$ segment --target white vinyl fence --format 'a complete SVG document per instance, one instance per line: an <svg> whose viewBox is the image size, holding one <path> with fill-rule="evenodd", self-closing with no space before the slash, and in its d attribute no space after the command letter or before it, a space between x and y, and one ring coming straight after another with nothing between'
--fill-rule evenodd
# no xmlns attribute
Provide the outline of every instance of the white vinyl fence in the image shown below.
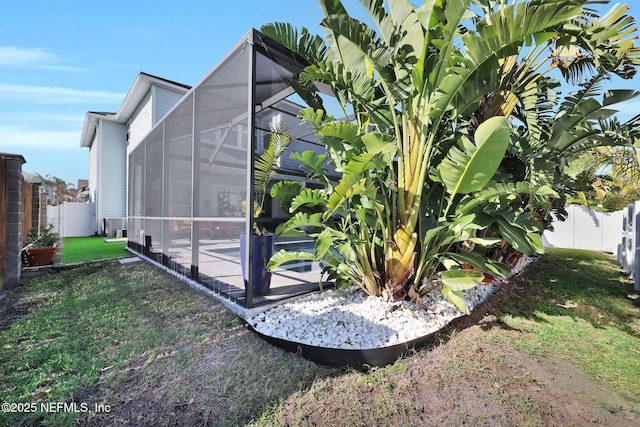
<svg viewBox="0 0 640 427"><path fill-rule="evenodd" d="M610 213L595 211L582 206L571 205L566 207L568 214L566 221L557 221L553 222L554 232L546 230L543 234L543 244L547 247L554 247L584 249L616 253L622 238L623 211L611 212Z"/></svg>
<svg viewBox="0 0 640 427"><path fill-rule="evenodd" d="M91 236L96 234L95 203L83 203L65 202L64 204L56 206L47 206L47 222L54 225L54 231L58 231L61 237L78 237Z"/></svg>
<svg viewBox="0 0 640 427"><path fill-rule="evenodd" d="M553 247L585 249L615 253L618 261L629 275L634 278L634 287L636 291L640 290L640 227L635 226L640 219L640 200L621 211L607 213L594 211L585 207L572 205L567 207L568 216L565 222L557 221L553 222L554 232L546 230L543 234L543 244L547 247Z"/></svg>

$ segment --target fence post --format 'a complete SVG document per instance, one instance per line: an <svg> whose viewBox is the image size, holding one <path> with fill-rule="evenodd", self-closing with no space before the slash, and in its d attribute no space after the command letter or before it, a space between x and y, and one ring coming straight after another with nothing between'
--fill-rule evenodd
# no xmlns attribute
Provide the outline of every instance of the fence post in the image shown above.
<svg viewBox="0 0 640 427"><path fill-rule="evenodd" d="M633 241L632 247L634 252L633 257L633 266L632 270L634 279L634 288L635 292L640 291L640 226L638 226L638 222L640 219L640 201L636 201L634 204L633 233L632 237Z"/></svg>
<svg viewBox="0 0 640 427"><path fill-rule="evenodd" d="M5 279L7 284L14 284L19 282L21 275L21 253L23 241L22 240L22 189L23 182L22 171L22 166L25 162L24 157L17 155L4 155L6 178L6 185L5 224L2 225L5 227Z"/></svg>
<svg viewBox="0 0 640 427"><path fill-rule="evenodd" d="M617 261L624 269L628 274L628 268L626 260L626 249L628 241L628 220L629 211L628 207L623 210L622 236L617 248Z"/></svg>

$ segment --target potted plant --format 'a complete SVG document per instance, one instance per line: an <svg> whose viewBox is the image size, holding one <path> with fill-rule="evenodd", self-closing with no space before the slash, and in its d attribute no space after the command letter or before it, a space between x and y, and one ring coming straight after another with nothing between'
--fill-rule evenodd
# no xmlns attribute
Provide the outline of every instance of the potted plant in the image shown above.
<svg viewBox="0 0 640 427"><path fill-rule="evenodd" d="M256 160L254 166L254 186L255 196L253 210L253 218L257 219L262 215L268 184L276 173L276 169L279 165L279 159L286 149L291 139L285 130L283 122L274 119L270 126L271 133L268 147ZM252 275L252 290L254 294L261 295L268 292L271 281L271 272L267 269L267 265L274 252L274 234L269 232L264 227L260 227L254 222L252 238ZM240 254L243 277L246 284L248 279L246 269L247 262L246 257L246 248L247 240L245 234L240 234ZM246 208L246 203L242 205Z"/></svg>
<svg viewBox="0 0 640 427"><path fill-rule="evenodd" d="M39 232L35 227L30 229L27 235L29 239L29 244L25 246L24 250L28 266L49 265L53 264L56 251L56 244L59 238L59 234L53 233L53 224L51 224L47 227L41 227Z"/></svg>

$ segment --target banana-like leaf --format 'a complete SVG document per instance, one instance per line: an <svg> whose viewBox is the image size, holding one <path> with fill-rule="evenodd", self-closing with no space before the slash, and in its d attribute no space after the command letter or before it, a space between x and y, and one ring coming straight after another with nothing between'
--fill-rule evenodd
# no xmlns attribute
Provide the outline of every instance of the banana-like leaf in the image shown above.
<svg viewBox="0 0 640 427"><path fill-rule="evenodd" d="M293 199L299 195L304 187L304 185L302 182L294 181L277 181L272 187L270 193L272 198L279 201L284 212L289 212L290 210Z"/></svg>
<svg viewBox="0 0 640 427"><path fill-rule="evenodd" d="M489 272L496 276L503 278L507 278L511 275L512 269L508 265L501 262L490 259L486 259L485 264L487 268L484 272Z"/></svg>
<svg viewBox="0 0 640 427"><path fill-rule="evenodd" d="M442 254L443 258L445 257L452 258L456 261L456 265L463 264L468 264L477 269L484 271L486 268L485 261L484 257L480 254L475 252L464 252L456 253L446 252Z"/></svg>
<svg viewBox="0 0 640 427"><path fill-rule="evenodd" d="M297 152L292 153L291 158L302 163L304 168L308 170L312 175L314 177L323 181L327 181L326 180L325 172L326 174L327 169L323 167L324 162L328 159L328 155L324 154L319 154L313 151L305 151L301 153Z"/></svg>
<svg viewBox="0 0 640 427"><path fill-rule="evenodd" d="M367 154L376 154L380 160L383 160L378 164L383 167L392 168L395 156L397 152L398 148L396 144L395 138L389 135L376 132L371 132L362 136L362 141L364 144Z"/></svg>
<svg viewBox="0 0 640 427"><path fill-rule="evenodd" d="M457 270L449 270L441 272L441 278L443 285L446 285L450 290L459 291L470 289L476 286L482 280L484 276L482 273L471 270L464 270L461 269Z"/></svg>
<svg viewBox="0 0 640 427"><path fill-rule="evenodd" d="M304 188L298 196L293 199L290 209L290 213L294 213L301 209L309 208L324 207L328 203L328 198L323 190L316 189Z"/></svg>
<svg viewBox="0 0 640 427"><path fill-rule="evenodd" d="M627 101L636 97L640 94L640 92L633 90L606 90L603 96L603 106L607 106L618 103Z"/></svg>
<svg viewBox="0 0 640 427"><path fill-rule="evenodd" d="M374 76L374 71L383 72L393 55L393 51L378 37L376 33L365 24L347 15L333 15L324 17L321 23L327 34L332 34L329 43L340 57L341 61L351 69L368 76Z"/></svg>
<svg viewBox="0 0 640 427"><path fill-rule="evenodd" d="M324 219L326 220L350 198L359 193L363 193L367 182L367 178L362 178L356 174L348 174L343 176L339 183L335 188L329 199L329 203L327 205L328 210L324 214Z"/></svg>
<svg viewBox="0 0 640 427"><path fill-rule="evenodd" d="M470 311L466 302L463 295L462 291L458 290L458 291L454 290L447 286L443 284L441 291L444 296L457 308L465 314L470 314Z"/></svg>
<svg viewBox="0 0 640 427"><path fill-rule="evenodd" d="M309 260L311 261L316 260L314 254L309 252L303 251L295 251L289 252L283 249L273 255L267 264L267 269L272 272L274 269L287 262L305 260Z"/></svg>
<svg viewBox="0 0 640 427"><path fill-rule="evenodd" d="M316 260L320 260L335 247L341 245L336 242L348 242L357 243L359 240L341 231L328 227L321 231L316 237L315 252Z"/></svg>
<svg viewBox="0 0 640 427"><path fill-rule="evenodd" d="M536 253L543 253L544 249L542 244L540 235L536 233L529 233L523 228L508 221L508 220L501 216L496 219L496 223L501 234L509 244L519 251L528 255Z"/></svg>
<svg viewBox="0 0 640 427"><path fill-rule="evenodd" d="M298 53L304 57L309 59L313 63L321 61L325 58L327 47L322 37L309 33L307 29L303 28L299 31L289 23L277 22L261 26L260 31L264 34L273 39L286 46L291 50Z"/></svg>
<svg viewBox="0 0 640 427"><path fill-rule="evenodd" d="M461 311L466 314L469 314L469 309L464 298L462 291L473 288L481 281L484 276L483 274L472 270L449 270L442 272L441 277L442 284L441 289L442 294Z"/></svg>
<svg viewBox="0 0 640 427"><path fill-rule="evenodd" d="M544 185L537 187L531 186L528 182L504 183L490 182L482 191L472 197L467 195L458 205L456 209L456 215L461 216L473 211L477 207L496 200L500 197L522 194L535 194L541 196L555 198L559 197L557 192L548 186Z"/></svg>
<svg viewBox="0 0 640 427"><path fill-rule="evenodd" d="M511 268L505 264L494 260L485 258L483 255L475 252L468 252L464 253L446 253L442 255L450 257L461 263L468 263L473 267L500 277L508 277L511 273Z"/></svg>
<svg viewBox="0 0 640 427"><path fill-rule="evenodd" d="M540 254L544 253L544 246L542 242L542 237L540 234L536 233L528 233L527 236L528 241L534 252Z"/></svg>
<svg viewBox="0 0 640 427"><path fill-rule="evenodd" d="M469 230L479 230L485 228L486 224L477 221L478 217L475 213L471 213L463 216L458 216L453 219L454 226L457 231L464 229Z"/></svg>
<svg viewBox="0 0 640 427"><path fill-rule="evenodd" d="M385 206L372 200L365 196L360 198L360 202L361 208L356 210L355 215L358 220L372 228L376 229L380 227L379 218L377 214L383 212Z"/></svg>
<svg viewBox="0 0 640 427"><path fill-rule="evenodd" d="M359 134L359 129L357 125L351 123L339 122L335 121L323 126L318 132L319 135L323 137L323 142L331 141L335 139L341 143L348 143L349 145L361 148L362 144Z"/></svg>
<svg viewBox="0 0 640 427"><path fill-rule="evenodd" d="M464 51L468 59L463 67L449 67L447 61L442 61L437 71L438 79L436 83L445 95L440 98L432 116L437 123L441 121L454 100L476 86L479 80L477 76L486 74L487 69L493 69L497 64L498 55L503 58L515 54L512 49L518 45L531 40L538 33L547 33L549 29L571 20L582 11L579 5L568 5L564 2L517 2L501 8L477 23L477 30L464 33L460 38L465 46ZM465 3L458 14L460 19L450 21L457 27L459 21L464 15L469 2ZM455 9L448 4L445 10L448 18L450 10ZM454 35L445 35L444 40L454 40ZM451 2L454 7L463 2Z"/></svg>
<svg viewBox="0 0 640 427"><path fill-rule="evenodd" d="M326 116L326 112L320 109L308 108L303 108L300 113L300 118L305 122L311 123L317 130L323 123L330 122L333 118L333 116Z"/></svg>
<svg viewBox="0 0 640 427"><path fill-rule="evenodd" d="M480 191L493 177L502 160L511 141L509 124L505 117L492 117L480 125L476 131L475 138L475 144L466 144L466 150L463 151L456 147L452 147L447 156L438 167L438 173L448 193L452 195L459 194L465 194Z"/></svg>
<svg viewBox="0 0 640 427"><path fill-rule="evenodd" d="M348 174L362 174L366 171L374 170L375 171L381 170L389 165L387 163L379 154L373 153L363 153L352 158L344 167L344 172Z"/></svg>
<svg viewBox="0 0 640 427"><path fill-rule="evenodd" d="M305 212L298 212L286 222L278 226L276 231L278 235L287 236L299 236L307 234L297 229L301 227L313 227L324 228L326 225L326 221L322 217L322 213L317 213L309 214Z"/></svg>
<svg viewBox="0 0 640 427"><path fill-rule="evenodd" d="M476 237L472 237L468 239L474 243L480 245L484 247L489 247L493 246L498 245L502 242L502 239L498 238L488 238L486 237L482 238Z"/></svg>

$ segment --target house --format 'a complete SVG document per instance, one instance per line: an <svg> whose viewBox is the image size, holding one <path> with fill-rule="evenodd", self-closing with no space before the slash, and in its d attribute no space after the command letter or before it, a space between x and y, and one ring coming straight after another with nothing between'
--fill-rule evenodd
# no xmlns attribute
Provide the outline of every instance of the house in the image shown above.
<svg viewBox="0 0 640 427"><path fill-rule="evenodd" d="M125 228L127 196L126 186L127 168L126 156L134 150L143 138L184 95L191 87L186 85L141 72L136 77L118 112L86 112L80 143L80 146L89 148L89 166L88 201L95 204L96 229L99 233L113 235L117 229Z"/></svg>

